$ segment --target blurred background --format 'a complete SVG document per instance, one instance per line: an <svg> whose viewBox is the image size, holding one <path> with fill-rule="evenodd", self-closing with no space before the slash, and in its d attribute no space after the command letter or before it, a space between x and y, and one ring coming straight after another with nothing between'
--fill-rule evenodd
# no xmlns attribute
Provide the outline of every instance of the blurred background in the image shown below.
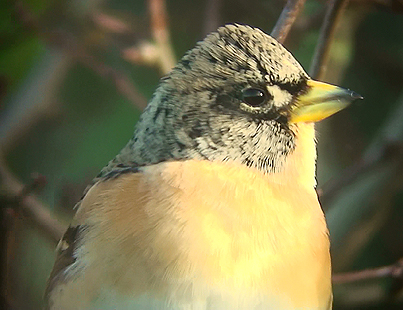
<svg viewBox="0 0 403 310"><path fill-rule="evenodd" d="M161 0L2 0L0 6L0 235L1 290L0 309L42 309L44 287L53 263L56 239L74 214L73 205L79 200L85 187L107 162L114 157L130 138L139 115L160 79L184 53L211 31L226 23L240 23L252 25L270 33L285 4L284 0L170 0L165 2ZM403 0L351 0L340 18L331 47L326 70L320 79L354 90L364 96L363 100L318 125L318 191L330 227L335 278L334 291L334 309L403 309L403 260L403 227ZM327 1L308 0L284 43L308 72L325 14ZM357 281L338 273L387 266Z"/></svg>

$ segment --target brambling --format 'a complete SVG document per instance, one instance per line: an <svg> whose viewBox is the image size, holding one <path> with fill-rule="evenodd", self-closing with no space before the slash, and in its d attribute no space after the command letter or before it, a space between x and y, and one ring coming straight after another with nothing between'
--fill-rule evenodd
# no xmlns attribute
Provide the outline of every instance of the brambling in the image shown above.
<svg viewBox="0 0 403 310"><path fill-rule="evenodd" d="M209 35L186 54L167 76L163 77L152 99L140 118L133 137L117 156L103 169L78 204L76 215L57 248L57 258L49 280L46 295L48 309L277 309L332 309L331 270L328 230L315 190L315 165L316 155L314 123L331 115L345 107L358 96L354 92L312 80L289 52L273 38L256 28L235 24L222 27Z"/></svg>

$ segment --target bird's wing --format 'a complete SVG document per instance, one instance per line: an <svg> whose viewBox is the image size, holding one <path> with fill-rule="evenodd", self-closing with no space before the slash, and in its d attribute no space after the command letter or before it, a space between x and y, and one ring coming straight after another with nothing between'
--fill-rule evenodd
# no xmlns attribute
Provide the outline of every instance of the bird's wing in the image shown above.
<svg viewBox="0 0 403 310"><path fill-rule="evenodd" d="M172 309L169 303L172 287L177 285L182 294L189 294L189 288L180 286L183 281L178 281L178 266L188 267L188 263L178 253L176 244L181 233L180 229L160 226L163 219L175 226L174 201L172 187L157 180L144 169L131 168L119 172L113 171L95 183L87 192L77 207L77 212L70 226L57 246L57 258L47 286L45 297L48 309L61 309L65 310L82 309L162 309L167 310ZM196 300L192 304L192 309L205 309L204 303Z"/></svg>
<svg viewBox="0 0 403 310"><path fill-rule="evenodd" d="M66 269L74 263L76 259L74 255L75 251L77 247L77 241L80 235L80 225L74 226L70 225L64 234L58 245L56 249L56 259L51 273L49 278L45 292L45 298L48 299L50 295L53 290L59 283L63 283L66 277Z"/></svg>
<svg viewBox="0 0 403 310"><path fill-rule="evenodd" d="M99 259L103 253L113 261L115 255L120 249L116 249L115 253L110 253L115 249L106 249L109 245L114 244L120 247L123 236L118 236L121 232L119 225L123 222L127 223L123 217L130 215L115 205L128 206L133 206L130 211L131 223L136 223L140 215L138 211L142 208L135 208L147 193L143 186L143 193L138 191L143 175L137 168L128 168L123 170L113 171L100 179L91 187L87 189L82 199L76 206L77 211L75 217L56 248L56 260L48 281L45 296L47 304L47 309L90 309L91 300L96 300L98 295L104 294L99 281L104 281L101 275L107 270L114 269L105 265L107 259ZM113 220L107 221L103 216L108 213L113 213L113 210L117 211L113 215ZM122 204L115 200L117 191L124 194L117 198L125 200ZM123 185L129 174L130 184ZM92 251L97 248L96 254ZM82 277L87 274L92 276ZM98 268L98 274L94 272Z"/></svg>

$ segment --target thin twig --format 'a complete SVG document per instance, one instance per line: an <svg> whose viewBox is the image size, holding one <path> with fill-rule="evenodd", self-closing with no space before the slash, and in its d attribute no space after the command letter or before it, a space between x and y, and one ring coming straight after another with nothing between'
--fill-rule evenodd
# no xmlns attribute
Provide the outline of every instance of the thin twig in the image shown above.
<svg viewBox="0 0 403 310"><path fill-rule="evenodd" d="M121 34L130 32L130 28L128 24L121 20L113 16L104 13L99 11L97 11L91 15L92 19L96 25L97 25L104 30L108 32Z"/></svg>
<svg viewBox="0 0 403 310"><path fill-rule="evenodd" d="M295 37L295 30L300 35L302 40L304 38L304 34L306 34L315 29L318 29L322 25L326 11L326 7L321 7L321 8L309 15L306 15L302 16L294 23L293 28L293 34Z"/></svg>
<svg viewBox="0 0 403 310"><path fill-rule="evenodd" d="M21 191L20 194L16 197L19 204L22 200L23 200L28 196L32 194L37 193L43 189L43 188L46 184L46 177L42 175L36 173L32 175L32 182L27 185L24 186Z"/></svg>
<svg viewBox="0 0 403 310"><path fill-rule="evenodd" d="M345 7L347 6L348 0L331 0L328 5L324 20L319 36L318 42L316 46L313 58L309 72L311 77L317 79L322 79L325 71L330 49L330 45L334 37L335 30L337 26L339 20Z"/></svg>
<svg viewBox="0 0 403 310"><path fill-rule="evenodd" d="M136 64L140 64L152 66L159 66L159 51L157 47L154 43L148 41L144 41L134 46L123 49L121 54L124 59L129 62Z"/></svg>
<svg viewBox="0 0 403 310"><path fill-rule="evenodd" d="M6 153L15 146L24 135L34 126L43 119L59 116L60 108L60 104L57 99L57 91L64 79L63 78L70 67L72 63L71 58L67 54L54 49L47 49L43 54L41 60L36 62L35 72L42 72L34 77L30 73L24 80L23 87L7 98L8 104L1 112L0 117L0 148L2 153ZM14 14L19 21L31 32L38 32L39 24L29 10L26 10L22 1L16 1Z"/></svg>
<svg viewBox="0 0 403 310"><path fill-rule="evenodd" d="M222 0L208 0L206 4L205 14L203 28L203 36L204 36L208 34L218 28L220 21L219 23L220 17L220 9L222 4Z"/></svg>
<svg viewBox="0 0 403 310"><path fill-rule="evenodd" d="M58 45L61 47L73 56L77 60L82 64L90 68L103 78L111 80L115 85L118 92L129 100L133 105L135 107L141 110L143 110L147 104L147 100L137 89L132 83L130 78L124 73L104 63L99 61L94 57L86 52L85 49L80 46L76 40L69 38L71 39L68 44L62 43ZM58 38L58 41L62 41L64 42L69 40L60 40L63 38ZM54 44L54 39L49 42Z"/></svg>
<svg viewBox="0 0 403 310"><path fill-rule="evenodd" d="M16 1L16 10L23 25L28 29L34 32L45 41L51 45L59 47L64 51L73 56L84 65L91 68L101 76L101 77L111 79L114 83L119 93L120 93L130 101L136 108L143 110L147 103L147 100L135 87L128 76L122 72L97 60L92 56L88 54L75 37L65 32L56 32L50 33L46 31L43 31L38 21L29 10L27 10L22 1Z"/></svg>
<svg viewBox="0 0 403 310"><path fill-rule="evenodd" d="M16 204L23 216L27 218L38 227L41 232L43 232L45 237L46 237L55 244L59 241L67 227L62 224L49 213L49 208L39 201L35 196L31 194L29 189L20 182L5 166L1 161L0 163L0 180L4 192L2 194L2 200L6 202L10 202L11 207L15 207L11 204Z"/></svg>
<svg viewBox="0 0 403 310"><path fill-rule="evenodd" d="M164 0L150 0L148 1L151 20L151 24L152 34L155 42L158 47L159 51L159 61L161 70L165 74L169 72L174 66L176 62L171 42L170 41L170 35L168 29L168 23L167 18L166 5Z"/></svg>
<svg viewBox="0 0 403 310"><path fill-rule="evenodd" d="M83 65L88 67L95 71L99 75L104 78L112 80L115 84L118 91L123 95L137 108L141 110L145 108L147 104L147 100L133 85L129 77L122 72L115 69L114 68L96 60L95 58L87 54L82 50L76 52L75 56Z"/></svg>
<svg viewBox="0 0 403 310"><path fill-rule="evenodd" d="M367 269L360 271L335 274L332 277L333 283L340 284L355 282L365 280L390 277L391 278L403 278L403 258L396 263L392 265L376 268L371 269Z"/></svg>
<svg viewBox="0 0 403 310"><path fill-rule="evenodd" d="M271 33L271 36L275 38L279 42L283 44L296 18L302 9L306 0L288 0L276 24Z"/></svg>

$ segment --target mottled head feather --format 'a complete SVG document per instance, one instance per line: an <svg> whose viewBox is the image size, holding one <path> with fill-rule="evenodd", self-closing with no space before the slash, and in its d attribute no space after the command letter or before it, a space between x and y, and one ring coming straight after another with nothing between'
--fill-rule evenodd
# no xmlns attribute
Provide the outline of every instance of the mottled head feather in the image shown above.
<svg viewBox="0 0 403 310"><path fill-rule="evenodd" d="M214 89L227 86L229 81L237 83L277 85L286 88L296 86L308 78L307 74L291 54L277 41L259 29L241 25L227 25L210 34L193 49L184 56L170 75L175 82L188 81L184 83L176 83L175 85L178 91L188 92L195 92L205 89Z"/></svg>
<svg viewBox="0 0 403 310"><path fill-rule="evenodd" d="M133 138L117 157L103 170L102 176L112 170L132 166L142 166L169 160L181 160L194 159L216 161L232 161L256 168L265 173L275 172L281 168L287 157L295 148L295 131L288 121L286 112L294 97L305 89L308 77L304 70L289 52L273 38L256 28L236 24L222 27L208 36L183 56L175 68L163 79L137 125ZM272 99L265 106L258 108L249 107L243 102L242 91L249 87L263 89Z"/></svg>

